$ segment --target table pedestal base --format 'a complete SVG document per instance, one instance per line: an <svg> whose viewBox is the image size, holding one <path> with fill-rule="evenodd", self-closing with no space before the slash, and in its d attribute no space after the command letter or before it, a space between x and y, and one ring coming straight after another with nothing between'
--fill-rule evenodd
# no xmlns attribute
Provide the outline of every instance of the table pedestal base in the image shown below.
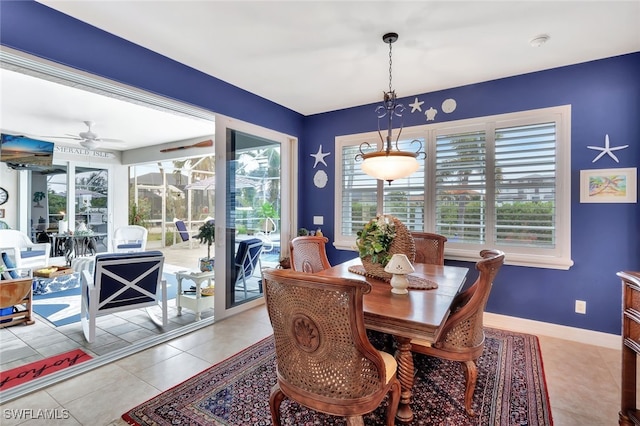
<svg viewBox="0 0 640 426"><path fill-rule="evenodd" d="M395 356L398 366L397 374L401 387L401 394L399 406L395 419L402 423L409 423L413 421L414 415L410 406L414 379L414 369L413 356L411 350L411 339L397 336L394 336L397 346L397 350Z"/></svg>

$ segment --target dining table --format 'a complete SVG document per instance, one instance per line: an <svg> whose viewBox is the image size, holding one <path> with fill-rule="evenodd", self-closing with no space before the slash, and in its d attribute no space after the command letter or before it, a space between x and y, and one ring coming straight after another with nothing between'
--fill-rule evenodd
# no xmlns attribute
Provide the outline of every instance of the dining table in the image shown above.
<svg viewBox="0 0 640 426"><path fill-rule="evenodd" d="M414 367L411 349L411 339L417 339L430 342L436 341L449 314L452 302L464 285L469 269L464 267L413 263L415 271L408 277L419 283L426 282L436 288L422 289L409 287L408 294L396 294L391 292L391 286L388 281L362 274L362 263L359 257L316 273L320 275L334 277L365 280L371 285L371 291L363 296L363 305L365 326L369 329L393 335L396 348L395 356L398 366L397 373L401 386L401 397L396 419L402 423L410 423L413 419L414 415L410 405L414 380Z"/></svg>

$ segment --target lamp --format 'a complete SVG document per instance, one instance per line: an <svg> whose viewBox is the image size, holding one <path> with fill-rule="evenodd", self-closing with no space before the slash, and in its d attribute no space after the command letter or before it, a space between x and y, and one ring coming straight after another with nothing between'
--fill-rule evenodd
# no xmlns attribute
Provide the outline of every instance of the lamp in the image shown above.
<svg viewBox="0 0 640 426"><path fill-rule="evenodd" d="M394 254L389 262L384 269L387 272L393 274L390 283L392 287L391 292L395 294L407 294L409 290L407 290L409 283L406 275L415 271L405 254Z"/></svg>
<svg viewBox="0 0 640 426"><path fill-rule="evenodd" d="M401 124L395 143L395 147L392 147L392 125L394 116L401 117L405 108L403 104L398 104L395 92L392 88L392 45L398 38L398 33L387 33L382 38L384 42L389 44L389 91L384 93L383 105L377 107L376 111L378 118L378 131L383 147L380 151L363 153L363 147L371 148L371 144L365 141L359 146L360 153L356 154L356 159L362 158L363 162L361 166L362 170L368 175L380 180L386 180L390 185L393 180L407 177L419 169L417 158L420 153L426 158L426 153L422 149L422 143L418 140L411 141L411 146L415 143L419 144L418 150L414 152L398 150L398 141L403 128ZM380 120L387 117L387 127L386 144L380 129Z"/></svg>

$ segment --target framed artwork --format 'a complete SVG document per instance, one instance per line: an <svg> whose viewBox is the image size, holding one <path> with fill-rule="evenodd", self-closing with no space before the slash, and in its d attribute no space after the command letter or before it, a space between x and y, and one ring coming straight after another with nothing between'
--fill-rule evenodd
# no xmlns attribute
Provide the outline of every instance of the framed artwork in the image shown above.
<svg viewBox="0 0 640 426"><path fill-rule="evenodd" d="M618 168L616 169L604 169L580 170L580 203L637 203L637 168Z"/></svg>
<svg viewBox="0 0 640 426"><path fill-rule="evenodd" d="M5 217L5 209L0 209L0 219L4 219Z"/></svg>

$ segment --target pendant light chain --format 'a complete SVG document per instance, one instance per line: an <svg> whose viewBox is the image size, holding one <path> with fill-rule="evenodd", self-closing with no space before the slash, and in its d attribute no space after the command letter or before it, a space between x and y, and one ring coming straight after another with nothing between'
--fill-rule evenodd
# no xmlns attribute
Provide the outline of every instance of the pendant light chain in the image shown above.
<svg viewBox="0 0 640 426"><path fill-rule="evenodd" d="M391 95L392 89L392 42L389 42L389 92Z"/></svg>

